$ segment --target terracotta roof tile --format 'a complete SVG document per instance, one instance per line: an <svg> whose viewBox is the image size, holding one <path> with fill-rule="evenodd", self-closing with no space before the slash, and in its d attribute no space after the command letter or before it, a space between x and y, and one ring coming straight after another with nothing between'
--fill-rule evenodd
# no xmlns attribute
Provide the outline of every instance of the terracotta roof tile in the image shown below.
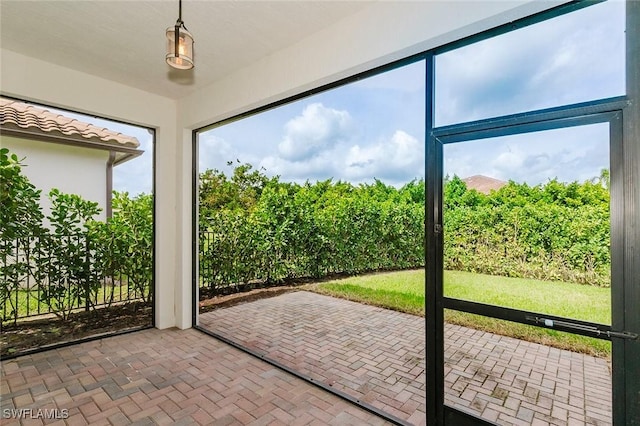
<svg viewBox="0 0 640 426"><path fill-rule="evenodd" d="M4 130L14 129L23 130L27 133L65 137L71 140L81 140L89 144L93 142L102 145L110 145L135 149L139 147L140 143L136 138L90 124L25 103L4 98L0 98L0 126Z"/></svg>
<svg viewBox="0 0 640 426"><path fill-rule="evenodd" d="M507 184L507 182L497 179L482 175L476 175L462 179L465 183L468 189L474 189L481 193L488 194L493 190L498 190Z"/></svg>

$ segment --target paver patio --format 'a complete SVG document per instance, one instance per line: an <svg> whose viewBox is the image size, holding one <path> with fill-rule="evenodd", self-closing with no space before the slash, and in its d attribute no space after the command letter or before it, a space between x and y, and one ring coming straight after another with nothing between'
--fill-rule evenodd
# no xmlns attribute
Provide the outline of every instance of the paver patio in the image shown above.
<svg viewBox="0 0 640 426"><path fill-rule="evenodd" d="M308 292L301 291L221 309L199 315L200 325L312 377L419 426L425 422L425 323L423 318ZM611 380L609 366L606 360L458 326L445 325L445 376L447 404L500 424L611 424Z"/></svg>
<svg viewBox="0 0 640 426"><path fill-rule="evenodd" d="M1 424L109 425L188 424L377 425L385 421L345 401L196 330L160 330L152 329L57 349L2 362L0 396ZM200 324L344 391L420 426L424 424L425 400L424 367L424 322L422 318L306 292L296 292L209 312L200 316ZM445 374L447 403L500 424L611 424L610 368L605 360L457 326L446 325ZM43 408L69 414L67 419L15 419L15 413L33 417Z"/></svg>
<svg viewBox="0 0 640 426"><path fill-rule="evenodd" d="M1 375L1 424L5 425L130 425L185 425L189 424L216 425L242 424L247 425L386 425L382 419L320 389L196 330L163 330L151 329L40 353L2 362ZM55 420L31 419L46 410L59 410L56 415L69 418ZM23 418L19 421L11 409L21 410Z"/></svg>
<svg viewBox="0 0 640 426"><path fill-rule="evenodd" d="M425 330L423 318L308 292L293 292L279 296L216 310L199 316L201 327L214 331L305 374L413 424L422 425L426 423L425 404Z"/></svg>
<svg viewBox="0 0 640 426"><path fill-rule="evenodd" d="M612 425L611 378L610 367L607 360L542 345L453 325L445 325L445 400L447 404L500 424L511 425L583 425Z"/></svg>

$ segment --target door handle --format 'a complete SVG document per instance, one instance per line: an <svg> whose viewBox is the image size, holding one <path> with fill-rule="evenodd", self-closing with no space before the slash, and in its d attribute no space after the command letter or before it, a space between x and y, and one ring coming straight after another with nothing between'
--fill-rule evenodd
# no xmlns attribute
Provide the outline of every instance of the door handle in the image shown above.
<svg viewBox="0 0 640 426"><path fill-rule="evenodd" d="M631 340L635 340L638 339L639 335L628 331L618 331L610 330L608 326L607 329L603 329L596 326L580 324L562 320L550 319L542 317L532 316L526 316L526 319L537 324L542 324L546 327L553 328L558 325L564 329L588 332L598 336L605 335L610 338L619 338Z"/></svg>
<svg viewBox="0 0 640 426"><path fill-rule="evenodd" d="M634 340L638 339L638 334L626 331L607 331L606 334L610 337L614 337L618 338Z"/></svg>

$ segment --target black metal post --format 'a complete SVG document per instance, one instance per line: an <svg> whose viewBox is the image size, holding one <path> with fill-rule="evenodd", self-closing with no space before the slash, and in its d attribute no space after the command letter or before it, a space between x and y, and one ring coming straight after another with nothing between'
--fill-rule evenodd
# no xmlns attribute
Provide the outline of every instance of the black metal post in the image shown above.
<svg viewBox="0 0 640 426"><path fill-rule="evenodd" d="M622 309L623 317L622 330L640 334L640 176L640 2L633 0L626 0L626 91L630 104L623 112L623 177L622 188L624 192L623 257L624 297L621 305L613 309ZM613 356L614 386L613 393L615 425L640 425L640 360L640 340L613 339Z"/></svg>
<svg viewBox="0 0 640 426"><path fill-rule="evenodd" d="M442 259L441 246L438 242L441 237L440 227L441 191L439 187L441 180L441 167L438 143L433 133L435 101L434 88L435 59L433 55L428 55L426 61L426 82L425 86L426 106L426 142L426 213L425 234L426 242L425 299L426 319L426 404L427 424L436 425L443 425L444 383L444 346L443 329L444 325L442 309Z"/></svg>
<svg viewBox="0 0 640 426"><path fill-rule="evenodd" d="M180 27L177 22L174 29L174 57L178 58L179 56L179 35Z"/></svg>
<svg viewBox="0 0 640 426"><path fill-rule="evenodd" d="M176 23L174 31L174 57L179 58L179 38L180 28L183 24L182 17L182 2L183 1L179 0L179 17Z"/></svg>

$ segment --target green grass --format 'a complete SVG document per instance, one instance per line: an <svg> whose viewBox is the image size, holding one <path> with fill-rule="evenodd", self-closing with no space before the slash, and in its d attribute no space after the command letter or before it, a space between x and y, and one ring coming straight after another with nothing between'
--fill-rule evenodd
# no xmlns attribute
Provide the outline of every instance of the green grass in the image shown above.
<svg viewBox="0 0 640 426"><path fill-rule="evenodd" d="M567 283L484 275L455 271L444 271L445 296L467 300L605 324L610 324L611 313L610 300L610 289ZM401 311L417 315L425 315L425 284L424 269L385 273L379 273L347 278L310 286L311 291ZM611 346L607 341L596 339L454 311L446 310L445 317L446 322L466 326L556 347L599 356L610 356Z"/></svg>
<svg viewBox="0 0 640 426"><path fill-rule="evenodd" d="M352 277L345 279L328 282L317 287L318 292L384 307L418 315L424 315L425 300L424 295L424 270L413 270L400 272L371 274Z"/></svg>
<svg viewBox="0 0 640 426"><path fill-rule="evenodd" d="M11 311L17 307L18 315L21 318L27 315L33 316L38 314L38 295L37 290L31 289L30 291L24 290L20 290L16 292L12 292L9 300L5 301L7 313L11 319ZM98 291L97 299L98 304L107 303L113 292L113 303L118 303L121 299L122 294L122 300L127 300L128 285L125 283L120 286L110 287L112 286L102 286ZM40 302L40 314L48 314L48 307L44 302ZM132 287L130 297L135 298L134 290ZM84 305L79 307L84 308ZM3 313L0 310L0 315ZM106 302L104 301L106 297Z"/></svg>
<svg viewBox="0 0 640 426"><path fill-rule="evenodd" d="M529 279L503 277L455 271L446 271L444 275L444 296L506 307L605 324L611 324L610 288L606 288L561 282Z"/></svg>

